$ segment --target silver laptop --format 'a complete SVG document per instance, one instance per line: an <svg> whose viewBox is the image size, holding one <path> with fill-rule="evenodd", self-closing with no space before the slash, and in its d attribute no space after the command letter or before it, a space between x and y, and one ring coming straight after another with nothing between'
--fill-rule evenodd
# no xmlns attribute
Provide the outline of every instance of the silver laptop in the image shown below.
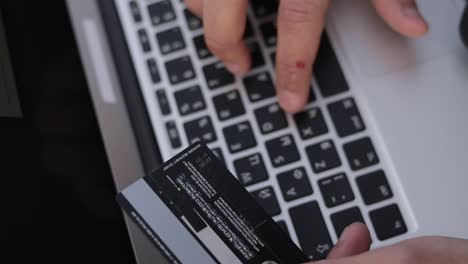
<svg viewBox="0 0 468 264"><path fill-rule="evenodd" d="M430 26L430 33L422 39L412 40L401 37L389 29L374 13L369 0L332 1L311 85L312 95L304 112L294 115L282 113L275 97L274 59L276 39L276 0L252 0L248 14L248 26L244 37L252 53L254 68L243 78L233 77L207 49L203 40L202 22L188 11L181 0L69 0L68 5L116 186L119 191L193 142L200 140L206 142L246 188L313 261L325 257L345 227L355 221L364 222L370 229L374 247L379 247L417 236L438 235L468 238L468 101L468 52L463 45L458 30L465 0L433 0L419 1L419 5ZM139 263L151 263L159 259L158 252L132 223L128 222L131 237Z"/></svg>

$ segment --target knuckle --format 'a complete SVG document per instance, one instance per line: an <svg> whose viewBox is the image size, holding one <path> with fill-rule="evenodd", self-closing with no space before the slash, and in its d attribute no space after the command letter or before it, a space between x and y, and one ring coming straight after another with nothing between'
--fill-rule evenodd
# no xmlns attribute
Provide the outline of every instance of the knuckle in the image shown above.
<svg viewBox="0 0 468 264"><path fill-rule="evenodd" d="M281 0L279 15L282 20L287 22L296 23L300 23L309 22L315 18L316 14L320 14L324 13L328 5L328 1L322 0Z"/></svg>

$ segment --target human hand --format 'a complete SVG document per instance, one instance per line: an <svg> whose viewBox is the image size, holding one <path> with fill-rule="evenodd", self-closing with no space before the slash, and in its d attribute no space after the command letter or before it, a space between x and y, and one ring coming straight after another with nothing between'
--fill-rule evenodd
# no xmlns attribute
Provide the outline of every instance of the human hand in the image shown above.
<svg viewBox="0 0 468 264"><path fill-rule="evenodd" d="M315 58L324 24L324 19L330 0L280 0L278 16L278 40L276 60L276 67L277 93L281 107L288 112L298 112L305 106L308 97L313 63ZM251 63L249 52L242 39L245 28L248 0L185 0L187 5L192 12L203 18L204 23L206 44L213 53L224 62L225 66L233 73L237 75L243 75L249 70ZM371 0L377 12L387 23L394 30L406 36L417 37L423 35L428 30L428 26L418 11L415 0Z"/></svg>
<svg viewBox="0 0 468 264"><path fill-rule="evenodd" d="M319 264L415 264L464 264L468 263L468 240L443 237L424 237L407 240L390 246L368 251L371 242L369 234L366 228L363 224L354 224L346 228L338 242L328 256L327 260L312 263Z"/></svg>

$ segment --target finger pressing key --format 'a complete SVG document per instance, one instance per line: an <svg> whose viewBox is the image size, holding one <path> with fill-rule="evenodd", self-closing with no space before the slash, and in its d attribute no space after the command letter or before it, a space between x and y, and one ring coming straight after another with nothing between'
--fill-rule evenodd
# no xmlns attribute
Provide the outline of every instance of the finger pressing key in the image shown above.
<svg viewBox="0 0 468 264"><path fill-rule="evenodd" d="M205 40L208 47L213 53L224 62L226 68L236 75L242 75L248 71L251 63L248 49L243 41L243 36L246 24L247 0L204 0L203 13L203 17L205 28Z"/></svg>
<svg viewBox="0 0 468 264"><path fill-rule="evenodd" d="M280 104L283 109L288 112L299 112L306 104L309 92L313 61L316 55L324 25L325 14L330 0L281 0L279 9L278 20L278 41L276 61L277 89Z"/></svg>

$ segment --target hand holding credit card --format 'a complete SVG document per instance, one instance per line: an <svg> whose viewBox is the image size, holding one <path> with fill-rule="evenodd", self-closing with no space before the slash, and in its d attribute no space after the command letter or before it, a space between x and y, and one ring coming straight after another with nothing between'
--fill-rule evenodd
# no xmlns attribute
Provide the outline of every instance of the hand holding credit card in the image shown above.
<svg viewBox="0 0 468 264"><path fill-rule="evenodd" d="M250 263L254 264L301 263L307 261L306 256L290 239L238 181L207 147L201 143L195 143L165 163L159 168L122 191L117 198L119 203L130 217L138 224L151 240L162 252L171 263Z"/></svg>

